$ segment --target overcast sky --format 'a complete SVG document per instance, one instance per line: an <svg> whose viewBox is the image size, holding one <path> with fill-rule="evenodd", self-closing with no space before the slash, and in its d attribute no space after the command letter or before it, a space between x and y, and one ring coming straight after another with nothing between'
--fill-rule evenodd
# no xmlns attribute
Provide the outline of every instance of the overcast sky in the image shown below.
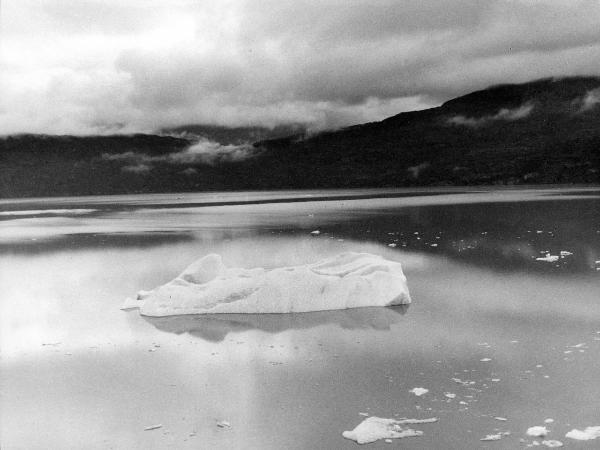
<svg viewBox="0 0 600 450"><path fill-rule="evenodd" d="M402 111L435 106L448 99L492 84L525 81L541 77L580 74L600 74L600 0L591 0L194 0L1 0L0 132L94 133L152 131L162 127L193 123L233 125L272 125L299 121L314 127L333 127L381 119Z"/></svg>

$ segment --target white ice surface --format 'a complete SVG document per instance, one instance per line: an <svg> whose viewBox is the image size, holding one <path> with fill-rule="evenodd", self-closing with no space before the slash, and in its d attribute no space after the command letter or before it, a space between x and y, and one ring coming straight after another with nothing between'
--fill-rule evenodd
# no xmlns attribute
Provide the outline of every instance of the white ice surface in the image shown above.
<svg viewBox="0 0 600 450"><path fill-rule="evenodd" d="M543 440L542 443L544 446L552 448L558 448L563 446L563 444L561 441L555 440Z"/></svg>
<svg viewBox="0 0 600 450"><path fill-rule="evenodd" d="M187 314L240 313L281 313L335 310L361 307L390 306L410 303L410 295L400 263L387 260L377 255L349 252L312 264L271 269L257 268L252 269L236 268L227 268L219 255L211 254L196 261L172 281L151 291L139 291L136 301L126 300L122 309L140 308L140 314L148 316L166 316Z"/></svg>
<svg viewBox="0 0 600 450"><path fill-rule="evenodd" d="M527 429L527 435L535 437L543 437L547 435L548 431L546 427L540 426L534 426Z"/></svg>
<svg viewBox="0 0 600 450"><path fill-rule="evenodd" d="M593 440L600 437L600 426L591 426L593 427L588 427L583 430L574 429L566 433L565 437L577 440Z"/></svg>
<svg viewBox="0 0 600 450"><path fill-rule="evenodd" d="M487 435L483 438L480 439L480 441L494 441L499 440L503 437L502 436L501 434L490 434L492 435Z"/></svg>
<svg viewBox="0 0 600 450"><path fill-rule="evenodd" d="M409 391L410 392L417 396L421 396L429 392L429 390L425 388L420 387L416 387Z"/></svg>
<svg viewBox="0 0 600 450"><path fill-rule="evenodd" d="M344 438L356 441L359 444L365 444L374 442L383 439L395 439L409 437L421 436L423 433L422 431L401 427L405 424L419 424L436 422L438 418L422 419L405 419L401 420L382 418L373 416L366 419L362 422L352 431L344 431L342 434Z"/></svg>
<svg viewBox="0 0 600 450"><path fill-rule="evenodd" d="M549 253L547 253L545 257L539 257L535 259L538 261L550 262L550 263L558 261L560 259L558 255L552 255Z"/></svg>

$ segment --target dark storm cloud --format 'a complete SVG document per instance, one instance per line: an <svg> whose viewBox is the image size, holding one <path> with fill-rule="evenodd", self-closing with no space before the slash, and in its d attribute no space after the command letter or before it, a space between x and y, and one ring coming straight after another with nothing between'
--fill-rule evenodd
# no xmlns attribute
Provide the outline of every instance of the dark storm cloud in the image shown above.
<svg viewBox="0 0 600 450"><path fill-rule="evenodd" d="M521 82L540 77L600 73L600 1L584 0L567 2L556 0L397 0L261 0L179 1L133 0L128 2L85 0L81 2L9 0L7 11L18 19L9 24L5 47L14 46L5 68L6 96L0 100L0 115L7 129L22 127L89 132L103 130L135 131L196 122L237 125L303 122L318 128L380 119L404 110L432 106L456 96L497 83ZM40 30L40 40L23 34L24 25ZM43 7L26 9L33 3Z"/></svg>

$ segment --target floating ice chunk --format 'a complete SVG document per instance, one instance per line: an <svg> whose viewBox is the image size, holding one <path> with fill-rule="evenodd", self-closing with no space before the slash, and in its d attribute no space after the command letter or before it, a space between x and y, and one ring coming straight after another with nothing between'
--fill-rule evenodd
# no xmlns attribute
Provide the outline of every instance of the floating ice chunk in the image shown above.
<svg viewBox="0 0 600 450"><path fill-rule="evenodd" d="M563 445L564 444L560 441L556 440L543 440L541 444L547 447L554 448L562 447Z"/></svg>
<svg viewBox="0 0 600 450"><path fill-rule="evenodd" d="M545 423L549 424L554 422L554 420L550 418L548 418L544 420L544 424Z"/></svg>
<svg viewBox="0 0 600 450"><path fill-rule="evenodd" d="M535 426L528 428L526 434L530 436L537 437L545 437L548 433L549 432L546 427L540 426Z"/></svg>
<svg viewBox="0 0 600 450"><path fill-rule="evenodd" d="M600 426L591 426L593 427L588 427L584 430L574 429L566 433L565 437L577 440L593 440L600 437Z"/></svg>
<svg viewBox="0 0 600 450"><path fill-rule="evenodd" d="M546 256L544 257L540 257L536 258L537 261L550 262L555 262L559 260L561 258L557 255L551 255L550 253L546 253Z"/></svg>
<svg viewBox="0 0 600 450"><path fill-rule="evenodd" d="M162 427L162 424L158 424L150 426L149 426L143 429L146 431L148 431L158 429Z"/></svg>
<svg viewBox="0 0 600 450"><path fill-rule="evenodd" d="M574 253L567 251L562 250L564 251L560 251L560 256L562 257L574 255L572 254Z"/></svg>
<svg viewBox="0 0 600 450"><path fill-rule="evenodd" d="M466 380L462 380L458 378L452 378L453 381L464 386L467 386L475 384L475 382L473 381Z"/></svg>
<svg viewBox="0 0 600 450"><path fill-rule="evenodd" d="M312 264L271 269L256 268L252 269L226 268L219 255L211 254L195 262L176 278L170 282L150 292L140 291L136 304L142 315L155 317L188 314L241 313L284 313L334 310L363 307L403 305L411 302L401 264L372 254L350 252ZM132 305L130 300L125 305Z"/></svg>
<svg viewBox="0 0 600 450"><path fill-rule="evenodd" d="M231 424L227 421L223 420L216 423L217 426L221 428L230 428L231 426Z"/></svg>
<svg viewBox="0 0 600 450"><path fill-rule="evenodd" d="M450 399L454 399L456 396L456 394L447 392L443 394L445 395L444 396Z"/></svg>
<svg viewBox="0 0 600 450"><path fill-rule="evenodd" d="M436 422L438 418L424 419L405 419L401 420L382 418L372 416L362 421L356 428L351 431L344 431L342 434L344 438L356 441L359 444L363 444L375 442L382 439L396 439L410 437L414 437L423 435L422 431L401 427L405 424L419 424Z"/></svg>
<svg viewBox="0 0 600 450"><path fill-rule="evenodd" d="M315 230L310 233L313 235L319 235L320 233L320 231L319 230Z"/></svg>
<svg viewBox="0 0 600 450"><path fill-rule="evenodd" d="M416 387L409 391L410 392L417 396L421 396L429 392L429 390L421 387Z"/></svg>
<svg viewBox="0 0 600 450"><path fill-rule="evenodd" d="M488 435L483 438L480 439L480 441L494 441L499 440L503 437L502 436L501 434L491 434L493 435Z"/></svg>
<svg viewBox="0 0 600 450"><path fill-rule="evenodd" d="M435 418L421 419L399 419L400 424L419 424L434 423L438 421L438 418L433 417Z"/></svg>
<svg viewBox="0 0 600 450"><path fill-rule="evenodd" d="M501 421L505 421L509 420L507 418L496 416L498 417L494 417L494 419Z"/></svg>
<svg viewBox="0 0 600 450"><path fill-rule="evenodd" d="M487 362L491 361L491 358L483 358L479 360L482 362Z"/></svg>

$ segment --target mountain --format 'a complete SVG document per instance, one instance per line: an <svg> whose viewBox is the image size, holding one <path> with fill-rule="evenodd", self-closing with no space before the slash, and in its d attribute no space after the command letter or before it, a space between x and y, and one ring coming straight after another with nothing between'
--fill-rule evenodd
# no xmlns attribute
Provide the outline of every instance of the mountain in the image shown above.
<svg viewBox="0 0 600 450"><path fill-rule="evenodd" d="M436 108L399 114L383 120L305 137L302 128L294 128L290 137L279 137L286 128L268 132L260 128L224 129L220 127L190 126L163 131L163 135L91 136L86 137L23 135L0 137L0 197L6 197L218 190L446 185L572 183L600 183L600 76L537 80L522 84L498 85L451 100ZM257 138L258 142L251 145L247 142Z"/></svg>
<svg viewBox="0 0 600 450"><path fill-rule="evenodd" d="M360 125L318 135L306 140L280 139L260 143L266 150L257 162L263 167L270 161L283 160L285 164L278 164L281 180L293 186L381 186L451 184L592 183L600 181L600 77L575 77L559 79L545 79L517 85L499 85L451 100L436 108L399 114L379 122Z"/></svg>

